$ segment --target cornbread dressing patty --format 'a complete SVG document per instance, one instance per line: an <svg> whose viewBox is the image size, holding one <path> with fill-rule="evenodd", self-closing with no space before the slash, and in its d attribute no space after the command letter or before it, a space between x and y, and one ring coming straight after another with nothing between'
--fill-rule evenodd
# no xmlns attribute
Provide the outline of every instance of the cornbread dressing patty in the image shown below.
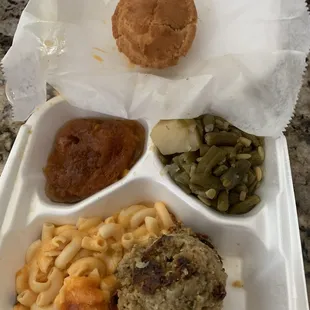
<svg viewBox="0 0 310 310"><path fill-rule="evenodd" d="M135 246L130 253L126 254L120 263L117 270L117 276L121 283L121 288L118 292L118 310L151 310L155 309L176 310L221 310L223 305L223 300L226 295L225 289L227 276L223 267L222 260L208 239L200 235L197 235L186 229L180 229L170 234L162 236L146 247L139 246Z"/></svg>
<svg viewBox="0 0 310 310"><path fill-rule="evenodd" d="M112 18L112 29L119 51L125 54L133 64L139 65L143 67L157 68L159 69L175 65L177 64L180 57L187 54L196 35L197 13L194 0L120 0Z"/></svg>

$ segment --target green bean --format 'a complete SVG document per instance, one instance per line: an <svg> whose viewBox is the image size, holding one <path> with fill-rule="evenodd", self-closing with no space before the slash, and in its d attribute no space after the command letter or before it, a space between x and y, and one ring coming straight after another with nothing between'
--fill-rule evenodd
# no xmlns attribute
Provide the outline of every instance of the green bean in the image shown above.
<svg viewBox="0 0 310 310"><path fill-rule="evenodd" d="M238 185L234 188L234 192L235 191L239 193L243 191L248 192L248 189L246 185L244 184L240 184Z"/></svg>
<svg viewBox="0 0 310 310"><path fill-rule="evenodd" d="M231 132L232 132L238 136L238 137L242 137L242 131L235 127L231 127Z"/></svg>
<svg viewBox="0 0 310 310"><path fill-rule="evenodd" d="M205 132L212 132L214 130L215 118L214 116L206 114L206 115L203 116L203 123Z"/></svg>
<svg viewBox="0 0 310 310"><path fill-rule="evenodd" d="M210 199L212 200L213 199L216 197L217 193L215 189L210 189L206 191L206 196Z"/></svg>
<svg viewBox="0 0 310 310"><path fill-rule="evenodd" d="M240 194L236 192L232 191L230 191L229 194L229 204L232 205L236 204L236 203L240 202Z"/></svg>
<svg viewBox="0 0 310 310"><path fill-rule="evenodd" d="M199 152L200 157L202 157L207 153L210 148L208 145L204 144L203 143L200 147Z"/></svg>
<svg viewBox="0 0 310 310"><path fill-rule="evenodd" d="M211 173L212 169L223 160L225 159L226 153L225 151L215 146L212 146L208 151L202 158L200 162L198 163L196 171L198 173L202 173L207 174Z"/></svg>
<svg viewBox="0 0 310 310"><path fill-rule="evenodd" d="M235 152L238 153L239 153L243 150L244 146L243 144L238 142L234 147L235 148Z"/></svg>
<svg viewBox="0 0 310 310"><path fill-rule="evenodd" d="M260 199L257 195L253 195L248 197L243 201L238 203L231 206L228 212L231 214L243 214L248 212L254 208L260 201Z"/></svg>
<svg viewBox="0 0 310 310"><path fill-rule="evenodd" d="M256 188L258 182L255 178L255 180L250 186L248 189L249 189L248 192L249 194L253 194Z"/></svg>
<svg viewBox="0 0 310 310"><path fill-rule="evenodd" d="M186 152L179 155L180 161L181 163L182 161L188 164L189 163L193 163L197 159L197 155L196 152Z"/></svg>
<svg viewBox="0 0 310 310"><path fill-rule="evenodd" d="M193 163L191 166L189 174L190 176L190 179L194 173L195 173L197 168L197 164Z"/></svg>
<svg viewBox="0 0 310 310"><path fill-rule="evenodd" d="M192 164L181 163L183 164L181 166L185 172L189 175L191 170Z"/></svg>
<svg viewBox="0 0 310 310"><path fill-rule="evenodd" d="M240 199L239 197L240 201L244 201L246 199L247 193L248 192L242 191L240 193Z"/></svg>
<svg viewBox="0 0 310 310"><path fill-rule="evenodd" d="M166 167L167 171L171 177L174 177L175 174L180 171L180 169L178 165L174 163L170 164L172 165L167 165Z"/></svg>
<svg viewBox="0 0 310 310"><path fill-rule="evenodd" d="M221 176L221 180L223 185L226 189L231 189L242 182L244 177L249 170L251 165L249 161L247 160L239 160L236 164L236 166L234 167L229 168L229 170Z"/></svg>
<svg viewBox="0 0 310 310"><path fill-rule="evenodd" d="M249 147L250 146L252 142L251 140L244 137L240 137L238 140L238 142L242 143L245 147Z"/></svg>
<svg viewBox="0 0 310 310"><path fill-rule="evenodd" d="M264 146L265 142L265 141L264 137L259 136L257 137L259 141L261 146Z"/></svg>
<svg viewBox="0 0 310 310"><path fill-rule="evenodd" d="M218 191L218 190L222 188L222 185L220 179L212 175L204 174L206 173L198 173L196 172L191 176L190 181L191 183L202 186L205 190L212 188Z"/></svg>
<svg viewBox="0 0 310 310"><path fill-rule="evenodd" d="M262 159L263 161L265 158L265 152L262 146L259 146L258 149L258 153L259 155Z"/></svg>
<svg viewBox="0 0 310 310"><path fill-rule="evenodd" d="M201 201L206 205L210 207L212 206L212 204L211 200L210 200L207 198L199 195L197 196L200 201Z"/></svg>
<svg viewBox="0 0 310 310"><path fill-rule="evenodd" d="M239 153L241 154L238 154L236 155L236 159L239 160L243 159L247 160L251 158L251 154Z"/></svg>
<svg viewBox="0 0 310 310"><path fill-rule="evenodd" d="M248 182L248 174L245 174L245 175L243 179L243 183L247 184Z"/></svg>
<svg viewBox="0 0 310 310"><path fill-rule="evenodd" d="M205 139L206 143L210 146L214 145L219 146L235 146L237 142L238 138L239 137L235 134L230 132L220 133L212 132L208 132L207 134L206 132Z"/></svg>
<svg viewBox="0 0 310 310"><path fill-rule="evenodd" d="M249 154L251 154L251 158L248 160L251 162L252 166L258 166L262 164L264 160L258 152L259 151L254 151Z"/></svg>
<svg viewBox="0 0 310 310"><path fill-rule="evenodd" d="M180 167L181 166L181 162L179 154L178 156L173 157L172 162L176 164L176 165Z"/></svg>
<svg viewBox="0 0 310 310"><path fill-rule="evenodd" d="M254 169L256 176L257 181L260 182L262 180L263 174L263 173L261 168L257 166L257 167L254 168Z"/></svg>
<svg viewBox="0 0 310 310"><path fill-rule="evenodd" d="M235 147L227 146L221 146L220 148L227 152L229 158L233 158L236 157L236 151Z"/></svg>
<svg viewBox="0 0 310 310"><path fill-rule="evenodd" d="M213 170L213 174L218 177L221 176L224 172L228 170L228 167L225 165L221 165L217 167Z"/></svg>
<svg viewBox="0 0 310 310"><path fill-rule="evenodd" d="M255 180L256 180L256 176L254 172L253 172L251 168L248 172L248 180L247 185L252 185Z"/></svg>
<svg viewBox="0 0 310 310"><path fill-rule="evenodd" d="M165 165L169 164L170 160L169 161L169 157L165 156L158 151L157 153L159 158L163 165Z"/></svg>
<svg viewBox="0 0 310 310"><path fill-rule="evenodd" d="M222 212L226 212L228 210L229 206L229 204L228 195L226 191L221 191L218 196L217 209Z"/></svg>
<svg viewBox="0 0 310 310"><path fill-rule="evenodd" d="M173 177L173 179L177 182L188 186L190 182L190 178L188 174L185 171L181 172L180 171L176 173Z"/></svg>
<svg viewBox="0 0 310 310"><path fill-rule="evenodd" d="M253 148L251 146L249 147L244 147L242 151L244 153L248 153L252 152Z"/></svg>
<svg viewBox="0 0 310 310"><path fill-rule="evenodd" d="M242 132L243 137L244 137L252 141L252 142L256 147L260 146L260 142L258 138L255 136L251 134L245 133L247 132Z"/></svg>
<svg viewBox="0 0 310 310"><path fill-rule="evenodd" d="M204 133L204 129L202 120L198 119L195 120L196 123L198 132L202 140Z"/></svg>
<svg viewBox="0 0 310 310"><path fill-rule="evenodd" d="M206 192L204 188L201 186L190 183L189 186L189 187L193 194L207 198Z"/></svg>
<svg viewBox="0 0 310 310"><path fill-rule="evenodd" d="M227 121L223 120L222 120L217 117L215 120L215 125L218 129L223 130L224 130L226 133L229 127L229 123Z"/></svg>
<svg viewBox="0 0 310 310"><path fill-rule="evenodd" d="M189 187L181 183L177 182L174 182L187 194L191 194L191 191Z"/></svg>

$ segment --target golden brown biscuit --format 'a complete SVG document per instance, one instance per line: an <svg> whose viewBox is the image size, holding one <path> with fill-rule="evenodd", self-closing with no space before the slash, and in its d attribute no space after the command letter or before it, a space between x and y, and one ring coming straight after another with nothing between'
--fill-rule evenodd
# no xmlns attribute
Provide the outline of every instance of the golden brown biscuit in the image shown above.
<svg viewBox="0 0 310 310"><path fill-rule="evenodd" d="M125 54L132 63L145 67L156 68L163 68L176 65L180 57L187 54L196 35L197 13L194 0L120 0L112 18L112 25L113 35L116 40L119 51Z"/></svg>

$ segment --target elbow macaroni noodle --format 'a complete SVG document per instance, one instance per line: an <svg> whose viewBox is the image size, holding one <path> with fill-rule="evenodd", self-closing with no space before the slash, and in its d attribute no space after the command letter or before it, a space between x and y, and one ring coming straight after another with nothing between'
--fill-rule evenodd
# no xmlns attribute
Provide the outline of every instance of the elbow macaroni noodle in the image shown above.
<svg viewBox="0 0 310 310"><path fill-rule="evenodd" d="M168 231L175 223L163 202L155 202L153 209L142 205L133 205L123 209L117 214L105 219L99 217L85 218L80 217L75 225L62 225L57 227L50 223L45 223L42 228L41 239L34 241L29 247L25 256L25 265L16 274L16 283L17 303L12 310L21 310L60 309L65 299L64 295L66 284L70 280L87 278L96 279L97 288L102 294L104 302L108 303L110 299L119 287L118 281L114 273L124 254L136 244L145 244L150 237L155 237Z"/></svg>

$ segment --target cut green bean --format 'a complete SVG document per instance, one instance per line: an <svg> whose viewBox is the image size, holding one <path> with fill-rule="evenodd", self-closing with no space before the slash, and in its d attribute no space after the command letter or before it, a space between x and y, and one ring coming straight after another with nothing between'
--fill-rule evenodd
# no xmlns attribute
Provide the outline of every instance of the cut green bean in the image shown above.
<svg viewBox="0 0 310 310"><path fill-rule="evenodd" d="M220 148L224 150L225 151L226 151L228 157L231 158L235 158L236 156L236 151L235 147L229 146L221 146Z"/></svg>
<svg viewBox="0 0 310 310"><path fill-rule="evenodd" d="M236 164L236 166L234 167L229 168L229 170L221 176L221 180L223 185L226 189L231 189L242 182L244 177L249 170L251 165L249 161L245 160L239 160Z"/></svg>
<svg viewBox="0 0 310 310"><path fill-rule="evenodd" d="M242 137L242 131L235 127L231 127L231 132L232 132L238 136L238 137Z"/></svg>
<svg viewBox="0 0 310 310"><path fill-rule="evenodd" d="M190 183L189 186L190 190L191 188L192 193L198 196L198 195L203 197L208 198L206 194L206 190L201 186L194 184Z"/></svg>
<svg viewBox="0 0 310 310"><path fill-rule="evenodd" d="M254 169L256 176L257 181L260 182L262 180L263 174L263 173L261 168L257 166L257 167L254 168Z"/></svg>
<svg viewBox="0 0 310 310"><path fill-rule="evenodd" d="M231 206L228 212L231 214L243 214L248 212L254 208L260 201L260 199L257 195L253 195L248 197L243 201L238 203Z"/></svg>
<svg viewBox="0 0 310 310"><path fill-rule="evenodd" d="M167 171L171 177L174 177L175 174L180 171L180 169L178 165L174 163L170 165L167 165L166 167Z"/></svg>
<svg viewBox="0 0 310 310"><path fill-rule="evenodd" d="M182 172L177 172L173 177L173 179L177 182L185 185L188 186L190 182L190 178L188 174L184 171Z"/></svg>
<svg viewBox="0 0 310 310"><path fill-rule="evenodd" d="M218 164L226 158L226 152L220 148L216 147L217 146L212 146L208 151L202 158L199 163L198 163L196 172L198 173L202 173L207 174L211 173L212 169Z"/></svg>
<svg viewBox="0 0 310 310"><path fill-rule="evenodd" d="M234 147L235 148L235 152L238 153L239 153L243 150L244 146L243 144L238 142Z"/></svg>
<svg viewBox="0 0 310 310"><path fill-rule="evenodd" d="M251 168L248 172L248 180L247 184L248 186L254 184L252 183L256 180L256 176L255 174L252 170Z"/></svg>
<svg viewBox="0 0 310 310"><path fill-rule="evenodd" d="M197 168L197 164L193 163L191 166L189 175L190 177L191 178L194 173L195 173Z"/></svg>
<svg viewBox="0 0 310 310"><path fill-rule="evenodd" d="M244 184L240 184L238 185L234 188L234 192L235 191L239 193L243 191L246 192L248 192L248 187Z"/></svg>
<svg viewBox="0 0 310 310"><path fill-rule="evenodd" d="M229 204L228 195L226 191L221 191L218 196L218 198L217 209L222 212L226 212L228 210L229 206Z"/></svg>
<svg viewBox="0 0 310 310"><path fill-rule="evenodd" d="M219 119L218 116L215 120L215 126L219 129L224 131L227 132L229 127L229 123L226 121L222 119Z"/></svg>
<svg viewBox="0 0 310 310"><path fill-rule="evenodd" d="M217 193L215 189L210 189L206 191L206 195L210 200L211 198L211 200L215 198Z"/></svg>
<svg viewBox="0 0 310 310"><path fill-rule="evenodd" d="M189 187L181 183L177 182L175 183L187 194L191 194L192 193Z"/></svg>
<svg viewBox="0 0 310 310"><path fill-rule="evenodd" d="M250 146L252 142L251 140L244 137L240 137L238 140L238 142L242 143L245 147L249 147Z"/></svg>
<svg viewBox="0 0 310 310"><path fill-rule="evenodd" d="M240 199L239 197L240 201L245 201L247 194L247 192L243 191L241 191L240 194Z"/></svg>
<svg viewBox="0 0 310 310"><path fill-rule="evenodd" d="M264 147L265 143L265 141L264 137L259 136L257 137L260 143L260 145Z"/></svg>
<svg viewBox="0 0 310 310"><path fill-rule="evenodd" d="M189 175L191 170L192 164L181 163L183 164L181 166L185 172Z"/></svg>
<svg viewBox="0 0 310 310"><path fill-rule="evenodd" d="M205 132L212 132L214 129L215 121L215 117L211 115L207 115L207 114L203 116L203 123Z"/></svg>
<svg viewBox="0 0 310 310"><path fill-rule="evenodd" d="M265 157L265 153L263 148L264 147L260 146L258 148L258 153L261 159L264 161Z"/></svg>
<svg viewBox="0 0 310 310"><path fill-rule="evenodd" d="M255 178L255 180L250 186L248 192L249 194L253 194L256 188L258 182Z"/></svg>
<svg viewBox="0 0 310 310"><path fill-rule="evenodd" d="M258 152L259 151L254 151L249 154L251 154L251 158L249 160L254 168L255 165L256 166L260 166L263 162L264 160Z"/></svg>
<svg viewBox="0 0 310 310"><path fill-rule="evenodd" d="M236 203L240 202L240 193L234 192L235 191L230 191L229 194L229 204L232 205L236 204Z"/></svg>
<svg viewBox="0 0 310 310"><path fill-rule="evenodd" d="M247 154L241 153L242 154L237 154L236 157L237 161L238 160L244 159L247 160L251 158L251 154Z"/></svg>
<svg viewBox="0 0 310 310"><path fill-rule="evenodd" d="M220 133L213 132L209 132L205 134L205 139L206 143L210 146L216 145L217 146L235 146L237 142L238 138L239 137L235 134L230 132Z"/></svg>
<svg viewBox="0 0 310 310"><path fill-rule="evenodd" d="M195 162L196 158L197 160L197 156L196 152L186 152L179 155L180 161L180 162L191 163Z"/></svg>
<svg viewBox="0 0 310 310"><path fill-rule="evenodd" d="M200 157L202 157L207 153L210 148L211 147L205 144L203 144L200 146L199 153Z"/></svg>
<svg viewBox="0 0 310 310"><path fill-rule="evenodd" d="M261 166L265 160L264 138L256 136L246 133L232 125L221 117L209 115L203 115L191 121L194 124L197 136L202 138L203 143L198 143L199 149L195 148L196 151L183 152L178 154L164 155L158 153L161 162L165 165L165 169L174 181L185 193L194 195L205 205L221 212L232 214L239 214L247 212L253 208L259 201L259 197L255 193L260 185L263 178L263 172Z"/></svg>
<svg viewBox="0 0 310 310"><path fill-rule="evenodd" d="M201 201L206 205L210 207L212 206L212 204L211 200L210 200L207 198L199 195L197 196L200 201Z"/></svg>
<svg viewBox="0 0 310 310"><path fill-rule="evenodd" d="M222 188L222 185L220 179L212 175L207 175L203 173L199 173L195 172L190 179L190 182L194 184L199 185L205 188L205 190L212 188L216 190L218 190Z"/></svg>
<svg viewBox="0 0 310 310"><path fill-rule="evenodd" d="M242 132L243 137L244 137L252 141L252 142L256 147L260 146L260 142L258 138L255 136L251 134L245 133L247 132Z"/></svg>
<svg viewBox="0 0 310 310"><path fill-rule="evenodd" d="M217 167L213 170L213 174L218 177L222 175L222 174L228 170L228 167L225 165L221 165Z"/></svg>
<svg viewBox="0 0 310 310"><path fill-rule="evenodd" d="M204 128L202 120L198 119L194 120L196 121L197 129L199 134L201 138L202 140L203 138L204 132Z"/></svg>

